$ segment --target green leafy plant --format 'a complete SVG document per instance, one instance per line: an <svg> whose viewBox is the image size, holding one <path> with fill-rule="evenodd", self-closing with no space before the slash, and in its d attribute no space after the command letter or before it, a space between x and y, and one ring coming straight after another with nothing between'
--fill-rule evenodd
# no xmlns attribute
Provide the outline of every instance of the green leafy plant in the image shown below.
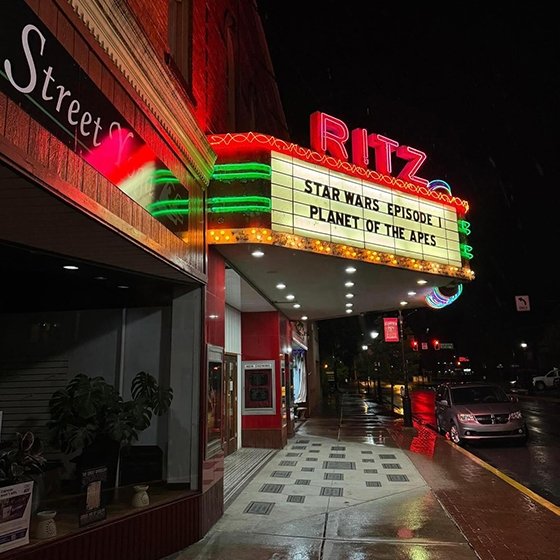
<svg viewBox="0 0 560 560"><path fill-rule="evenodd" d="M113 440L121 445L129 444L138 439L138 434L150 426L153 415L161 416L169 409L173 396L172 388L162 388L151 374L141 371L133 378L131 386L131 400L125 401L114 387L101 377L92 377L82 374L78 374L70 380L66 387L55 392L49 402L51 418L47 425L51 431L53 444L66 453L71 453L84 448L101 439Z"/></svg>
<svg viewBox="0 0 560 560"><path fill-rule="evenodd" d="M46 462L46 458L43 455L43 449L42 442L30 431L23 433L17 433L16 439L11 442L7 447L0 449L0 485L12 484L32 479L33 475L41 473Z"/></svg>

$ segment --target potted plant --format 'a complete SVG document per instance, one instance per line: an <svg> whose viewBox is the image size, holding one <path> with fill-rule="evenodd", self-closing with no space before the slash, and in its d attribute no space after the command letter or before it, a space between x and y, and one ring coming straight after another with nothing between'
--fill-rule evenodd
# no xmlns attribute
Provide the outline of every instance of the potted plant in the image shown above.
<svg viewBox="0 0 560 560"><path fill-rule="evenodd" d="M37 511L44 489L44 484L42 476L47 460L43 455L43 449L42 442L30 431L16 434L16 439L3 443L0 447L0 488L33 480L32 512Z"/></svg>
<svg viewBox="0 0 560 560"><path fill-rule="evenodd" d="M41 441L30 431L23 433L17 433L16 439L9 442L0 449L0 486L5 486L32 480L34 476L41 473L46 462L46 458L43 455L43 449Z"/></svg>
<svg viewBox="0 0 560 560"><path fill-rule="evenodd" d="M153 415L160 416L168 411L173 397L173 389L160 386L155 377L141 370L133 379L131 385L131 399L125 401L115 388L102 377L92 377L79 373L69 381L66 387L55 392L49 402L51 418L47 424L52 433L52 444L67 454L81 453L74 459L79 471L90 466L108 465L108 487L114 486L119 453L122 447L138 440L138 434L150 426Z"/></svg>

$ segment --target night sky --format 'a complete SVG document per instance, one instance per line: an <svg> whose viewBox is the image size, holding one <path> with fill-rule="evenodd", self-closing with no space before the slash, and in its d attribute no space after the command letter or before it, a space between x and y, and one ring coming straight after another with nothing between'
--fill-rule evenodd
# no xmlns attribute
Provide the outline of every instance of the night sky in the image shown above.
<svg viewBox="0 0 560 560"><path fill-rule="evenodd" d="M471 243L474 255L471 265L476 274L475 281L466 285L462 296L455 303L440 311L425 310L410 316L410 324L419 330L429 326L441 340L452 339L459 350L486 364L510 359L513 347L522 339L536 345L550 334L551 325L560 322L560 298L557 294L556 259L558 231L557 209L560 180L557 132L559 121L559 44L556 19L550 8L507 9L487 4L447 4L444 10L420 4L401 7L394 3L259 0L257 4L261 13L292 142L309 147L309 114L319 110L344 120L350 130L360 126L426 152L429 157L418 175L431 179L444 179L451 185L453 194L470 202ZM531 312L521 314L515 310L515 295L530 295Z"/></svg>

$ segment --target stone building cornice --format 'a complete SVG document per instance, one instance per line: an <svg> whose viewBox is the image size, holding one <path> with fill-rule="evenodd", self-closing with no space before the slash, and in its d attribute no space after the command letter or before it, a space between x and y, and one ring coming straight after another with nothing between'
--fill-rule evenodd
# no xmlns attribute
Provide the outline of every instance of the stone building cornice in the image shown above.
<svg viewBox="0 0 560 560"><path fill-rule="evenodd" d="M125 2L106 0L67 0L71 7L93 35L100 46L104 50L146 105L160 125L175 143L193 175L204 185L208 185L214 162L216 156L171 78L169 70L149 43L133 15L129 10Z"/></svg>

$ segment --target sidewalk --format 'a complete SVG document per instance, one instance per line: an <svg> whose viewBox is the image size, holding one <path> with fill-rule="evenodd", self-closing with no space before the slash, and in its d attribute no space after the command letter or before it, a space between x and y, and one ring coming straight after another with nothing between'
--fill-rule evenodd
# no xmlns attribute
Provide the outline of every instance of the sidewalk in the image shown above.
<svg viewBox="0 0 560 560"><path fill-rule="evenodd" d="M469 560L479 558L483 560L560 559L560 517L555 513L472 458L469 454L423 426L403 429L402 422L360 395L343 394L338 412L326 410L324 416L307 420L284 449L276 452L229 505L223 517L202 540L174 557L178 560L363 560L376 559Z"/></svg>

